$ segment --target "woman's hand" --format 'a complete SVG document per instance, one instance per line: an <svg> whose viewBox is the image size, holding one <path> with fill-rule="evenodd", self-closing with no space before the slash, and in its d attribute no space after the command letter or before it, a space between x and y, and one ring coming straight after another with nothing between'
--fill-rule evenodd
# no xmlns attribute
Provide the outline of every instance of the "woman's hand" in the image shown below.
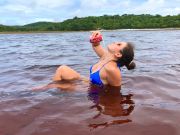
<svg viewBox="0 0 180 135"><path fill-rule="evenodd" d="M101 31L93 31L91 36L90 37L90 41L94 47L95 46L101 45L100 44L100 43L102 40L102 36L100 32Z"/></svg>
<svg viewBox="0 0 180 135"><path fill-rule="evenodd" d="M100 32L101 31L93 31L90 37L90 41L92 44L93 49L100 58L105 54L105 50L100 44L100 43L102 40L102 36Z"/></svg>

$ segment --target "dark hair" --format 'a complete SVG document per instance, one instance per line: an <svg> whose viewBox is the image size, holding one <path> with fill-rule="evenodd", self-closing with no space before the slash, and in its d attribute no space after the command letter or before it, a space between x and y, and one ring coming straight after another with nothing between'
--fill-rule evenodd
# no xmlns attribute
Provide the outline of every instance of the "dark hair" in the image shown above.
<svg viewBox="0 0 180 135"><path fill-rule="evenodd" d="M119 66L120 64L120 67L126 66L127 69L130 70L135 68L136 64L132 61L134 58L134 47L132 43L128 42L126 47L124 47L121 51L120 49L120 54L121 52L122 56L117 62Z"/></svg>

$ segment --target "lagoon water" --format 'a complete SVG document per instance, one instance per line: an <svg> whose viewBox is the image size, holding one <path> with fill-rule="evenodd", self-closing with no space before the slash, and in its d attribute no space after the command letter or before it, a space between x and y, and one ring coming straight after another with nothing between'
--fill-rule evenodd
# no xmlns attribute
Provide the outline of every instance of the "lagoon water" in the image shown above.
<svg viewBox="0 0 180 135"><path fill-rule="evenodd" d="M126 41L133 42L135 46L135 61L137 65L136 69L132 71L128 71L124 68L121 69L123 78L123 84L121 90L97 90L93 91L95 86L91 86L87 83L77 82L72 88L67 90L52 88L45 91L32 91L33 87L44 85L49 83L56 69L60 65L68 65L85 76L89 76L89 67L96 62L98 58L93 51L89 42L89 32L44 33L16 34L0 34L0 135L93 135L145 135L180 135L180 40L180 30L117 30L115 31L103 31L104 41L104 48L109 43L116 41Z"/></svg>

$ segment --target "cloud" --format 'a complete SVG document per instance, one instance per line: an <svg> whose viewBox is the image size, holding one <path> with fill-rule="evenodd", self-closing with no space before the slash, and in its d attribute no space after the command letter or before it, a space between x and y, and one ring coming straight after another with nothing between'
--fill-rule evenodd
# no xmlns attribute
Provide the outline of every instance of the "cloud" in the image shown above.
<svg viewBox="0 0 180 135"><path fill-rule="evenodd" d="M164 3L164 0L147 0L147 1L141 4L133 9L132 8L132 12L139 14L144 13L148 13L146 14L153 13L154 15L154 12L163 7Z"/></svg>
<svg viewBox="0 0 180 135"><path fill-rule="evenodd" d="M23 5L6 5L8 6L4 6L3 9L9 11L18 13L22 13L27 14L32 12L34 11L30 8Z"/></svg>
<svg viewBox="0 0 180 135"><path fill-rule="evenodd" d="M55 8L62 8L66 6L71 6L72 2L69 0L33 0L37 3L36 4L37 7L50 8L54 9Z"/></svg>
<svg viewBox="0 0 180 135"><path fill-rule="evenodd" d="M178 5L177 2L180 1L180 0L175 0L173 3L173 1L163 0L148 0L146 1L138 6L137 6L133 9L128 11L136 14L143 14L141 13L148 14L154 14L169 15L175 15L179 13L180 13L179 10L173 10L176 8L176 9L180 6L180 3L178 7Z"/></svg>
<svg viewBox="0 0 180 135"><path fill-rule="evenodd" d="M81 2L79 6L80 7L76 9L76 10L71 13L71 16L77 16L81 17L88 16L100 16L106 14L113 14L111 15L118 14L123 14L126 12L122 12L123 8L125 10L126 8L130 6L131 1L129 0L120 0L122 1L116 0L91 0L91 2L88 0L81 0Z"/></svg>
<svg viewBox="0 0 180 135"><path fill-rule="evenodd" d="M1 18L0 20L0 24L13 25L21 25L34 22L35 21L43 21L47 20L52 21L62 21L65 19L72 18L75 16L81 17L90 16L98 16L106 14L110 15L119 14L119 15L126 14L152 14L171 15L175 15L180 13L180 0L139 0L96 0L27 0L29 1L21 0L0 0L0 14Z"/></svg>

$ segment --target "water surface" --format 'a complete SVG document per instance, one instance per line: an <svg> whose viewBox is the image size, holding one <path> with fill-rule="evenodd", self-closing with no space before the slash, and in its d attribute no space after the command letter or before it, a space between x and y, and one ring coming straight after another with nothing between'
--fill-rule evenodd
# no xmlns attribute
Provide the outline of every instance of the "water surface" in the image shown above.
<svg viewBox="0 0 180 135"><path fill-rule="evenodd" d="M180 135L180 72L180 30L141 31L137 30L131 31L121 30L115 31L103 31L104 41L104 48L109 43L116 41L127 41L135 43L135 61L137 65L136 69L132 71L128 71L122 67L123 82L124 84L120 91L112 88L104 90L95 90L94 86L77 82L75 87L68 91L54 88L46 91L33 92L31 88L49 83L57 67L64 64L71 67L85 76L89 76L89 67L96 62L98 58L93 51L89 42L89 32L48 33L16 34L1 34L0 37L0 125L0 134L5 135L57 135L61 134L66 135L82 135L87 134L110 135L117 135L121 134L126 135L171 135Z"/></svg>

